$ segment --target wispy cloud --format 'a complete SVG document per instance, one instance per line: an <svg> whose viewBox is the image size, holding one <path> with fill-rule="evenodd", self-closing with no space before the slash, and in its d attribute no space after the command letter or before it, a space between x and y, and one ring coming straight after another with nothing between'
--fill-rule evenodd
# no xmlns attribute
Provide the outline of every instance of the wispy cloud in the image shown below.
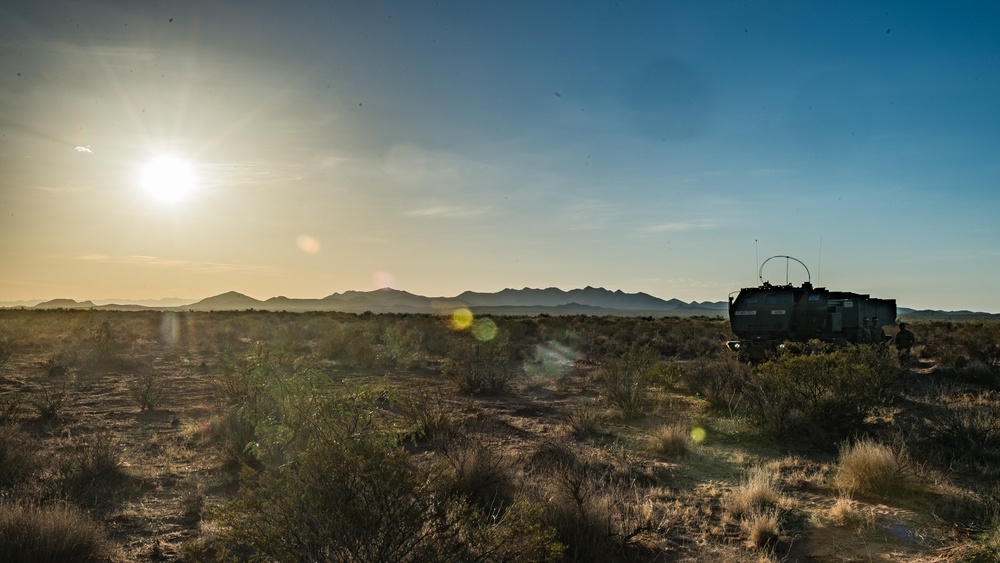
<svg viewBox="0 0 1000 563"><path fill-rule="evenodd" d="M138 255L134 255L122 257L117 257L96 253L77 255L75 260L125 265L134 265L156 267L177 268L199 273L226 273L233 272L266 273L275 271L271 267L229 263L196 261L172 258Z"/></svg>
<svg viewBox="0 0 1000 563"><path fill-rule="evenodd" d="M699 221L682 221L665 223L647 226L640 229L644 232L658 233L659 232L675 232L696 230L713 229L719 224L714 220L701 220Z"/></svg>
<svg viewBox="0 0 1000 563"><path fill-rule="evenodd" d="M486 213L486 209L474 208L467 208L456 206L440 205L411 210L404 212L404 215L412 217L433 217L438 218L469 217L481 216Z"/></svg>

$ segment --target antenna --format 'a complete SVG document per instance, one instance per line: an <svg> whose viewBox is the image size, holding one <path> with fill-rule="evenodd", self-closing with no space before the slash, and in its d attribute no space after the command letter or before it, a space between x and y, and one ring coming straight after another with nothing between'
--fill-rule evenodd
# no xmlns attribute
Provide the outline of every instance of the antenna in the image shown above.
<svg viewBox="0 0 1000 563"><path fill-rule="evenodd" d="M758 271L760 267L759 255L758 246L758 241L759 240L755 239L755 266L758 267Z"/></svg>
<svg viewBox="0 0 1000 563"><path fill-rule="evenodd" d="M817 285L819 285L821 278L822 251L822 234L820 238L819 249L818 271L817 274Z"/></svg>

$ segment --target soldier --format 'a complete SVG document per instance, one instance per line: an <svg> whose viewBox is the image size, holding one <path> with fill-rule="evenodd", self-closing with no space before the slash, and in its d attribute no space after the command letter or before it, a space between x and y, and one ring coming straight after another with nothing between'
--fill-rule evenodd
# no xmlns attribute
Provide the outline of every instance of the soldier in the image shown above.
<svg viewBox="0 0 1000 563"><path fill-rule="evenodd" d="M885 342L886 338L884 330L878 323L878 319L877 315L872 317L871 337L871 341L876 344L881 344Z"/></svg>
<svg viewBox="0 0 1000 563"><path fill-rule="evenodd" d="M867 316L863 320L863 325L859 329L856 340L860 344L869 344L871 343L870 320Z"/></svg>
<svg viewBox="0 0 1000 563"><path fill-rule="evenodd" d="M899 322L899 330L894 339L894 344L900 355L900 359L904 365L909 362L911 350L916 343L915 334L907 328L906 322Z"/></svg>

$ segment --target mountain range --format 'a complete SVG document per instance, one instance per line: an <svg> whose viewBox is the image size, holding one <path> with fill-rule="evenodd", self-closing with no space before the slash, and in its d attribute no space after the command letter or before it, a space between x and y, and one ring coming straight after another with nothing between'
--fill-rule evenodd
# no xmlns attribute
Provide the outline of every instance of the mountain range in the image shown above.
<svg viewBox="0 0 1000 563"><path fill-rule="evenodd" d="M0 307L42 309L148 310L201 311L237 311L248 310L302 312L337 312L360 313L368 311L375 313L446 313L463 306L481 314L535 315L540 314L576 315L659 316L728 316L727 301L709 302L686 302L676 299L664 300L645 293L629 293L589 287L567 291L556 288L536 289L506 289L493 293L467 291L453 297L426 297L400 290L387 288L370 291L348 291L319 298L290 298L282 296L261 300L233 291L195 301L172 298L142 302L100 303L67 299L54 299L49 301L0 303ZM988 313L965 311L918 310L898 307L898 315L913 319L992 319L1000 316Z"/></svg>
<svg viewBox="0 0 1000 563"><path fill-rule="evenodd" d="M628 293L601 288L588 287L566 291L557 288L537 289L505 289L494 294L468 291L454 297L426 297L399 290L387 288L365 292L349 291L316 299L277 297L261 300L233 291L185 304L96 304L91 301L80 302L69 299L56 299L29 306L34 309L158 310L222 311L249 310L302 312L319 311L394 313L441 313L465 306L479 313L510 314L540 314L643 315L724 315L727 309L726 302L686 302L676 299L664 300L645 293Z"/></svg>

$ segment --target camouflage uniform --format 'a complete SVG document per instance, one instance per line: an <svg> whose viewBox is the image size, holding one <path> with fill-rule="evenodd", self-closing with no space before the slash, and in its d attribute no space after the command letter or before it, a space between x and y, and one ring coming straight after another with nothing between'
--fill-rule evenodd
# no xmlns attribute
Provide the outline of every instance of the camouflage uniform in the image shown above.
<svg viewBox="0 0 1000 563"><path fill-rule="evenodd" d="M856 342L860 344L871 344L871 334L869 324L870 320L866 317L863 321L863 326L860 327L856 338Z"/></svg>
<svg viewBox="0 0 1000 563"><path fill-rule="evenodd" d="M877 344L881 344L885 342L886 336L883 328L878 325L878 317L873 317L872 320L871 335L871 339L873 343Z"/></svg>
<svg viewBox="0 0 1000 563"><path fill-rule="evenodd" d="M894 338L894 344L896 348L900 353L900 359L904 364L909 361L912 347L916 344L915 334L906 327L906 323L899 323L899 331Z"/></svg>

